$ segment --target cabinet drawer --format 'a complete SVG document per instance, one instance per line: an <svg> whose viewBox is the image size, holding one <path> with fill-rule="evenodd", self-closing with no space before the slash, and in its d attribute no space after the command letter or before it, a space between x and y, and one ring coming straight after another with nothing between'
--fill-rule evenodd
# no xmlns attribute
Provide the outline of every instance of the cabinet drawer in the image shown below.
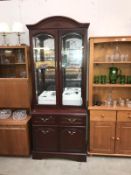
<svg viewBox="0 0 131 175"><path fill-rule="evenodd" d="M118 111L117 116L117 121L130 121L131 123L131 111Z"/></svg>
<svg viewBox="0 0 131 175"><path fill-rule="evenodd" d="M46 125L51 124L49 125L54 125L56 122L55 116L49 115L45 116L47 115L40 115L36 116L33 116L32 119L32 124L39 124Z"/></svg>
<svg viewBox="0 0 131 175"><path fill-rule="evenodd" d="M93 121L116 121L116 112L115 111L111 111L97 110L93 110L95 111L90 111L90 120Z"/></svg>
<svg viewBox="0 0 131 175"><path fill-rule="evenodd" d="M60 124L65 125L82 125L82 126L86 125L86 116L62 116L60 119Z"/></svg>

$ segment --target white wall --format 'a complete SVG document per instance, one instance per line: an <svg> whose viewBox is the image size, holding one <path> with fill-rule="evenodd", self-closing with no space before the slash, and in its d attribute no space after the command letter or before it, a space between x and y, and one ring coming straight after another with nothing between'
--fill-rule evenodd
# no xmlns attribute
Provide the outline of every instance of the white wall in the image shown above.
<svg viewBox="0 0 131 175"><path fill-rule="evenodd" d="M56 15L65 16L71 17L80 22L90 22L89 32L89 36L99 36L122 35L131 35L131 0L12 0L8 1L0 1L0 22L6 22L11 26L15 21L19 21L23 23L24 24L33 24L47 17ZM25 27L26 34L22 35L22 42L28 44L29 42L28 31ZM14 40L12 40L12 35L7 37L10 43L17 42ZM2 40L0 36L0 38L0 43Z"/></svg>

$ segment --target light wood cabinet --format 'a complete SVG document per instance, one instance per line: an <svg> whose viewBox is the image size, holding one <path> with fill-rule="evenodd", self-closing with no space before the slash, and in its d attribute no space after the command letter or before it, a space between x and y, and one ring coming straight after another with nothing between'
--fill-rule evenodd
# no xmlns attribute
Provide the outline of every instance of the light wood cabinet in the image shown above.
<svg viewBox="0 0 131 175"><path fill-rule="evenodd" d="M91 109L90 114L90 152L99 153L107 153L109 154L114 153L114 147L115 141L114 143L115 138L115 134L116 116L116 112L114 111L105 111L101 110L97 111L93 110L93 112Z"/></svg>
<svg viewBox="0 0 131 175"><path fill-rule="evenodd" d="M127 111L118 111L117 114L117 120L116 135L116 148L115 152L119 154L130 154L131 156L131 136L130 138L131 134L131 112Z"/></svg>
<svg viewBox="0 0 131 175"><path fill-rule="evenodd" d="M29 57L28 50L29 50L28 46L22 45L18 46L0 46L0 109L11 109L13 113L13 111L19 109L25 109L29 112L31 96L31 91L29 71L30 64L29 63ZM18 120L13 120L11 116L9 119L0 119L0 155L14 155L25 156L29 155L30 150L29 145L30 140L29 135L29 127L28 125L30 117L29 117L25 120L20 121Z"/></svg>
<svg viewBox="0 0 131 175"><path fill-rule="evenodd" d="M0 155L4 155L19 156L29 156L30 152L29 129L29 122L30 118L28 115L27 119L21 121L10 119L12 118L0 120Z"/></svg>
<svg viewBox="0 0 131 175"><path fill-rule="evenodd" d="M94 122L90 122L90 152L97 153L107 153L109 154L114 153L114 146L115 130L115 122L104 122L92 121Z"/></svg>
<svg viewBox="0 0 131 175"><path fill-rule="evenodd" d="M113 111L99 111L91 110L90 113L90 153L109 154L118 154L131 155L131 141L130 137L131 133L131 125L130 112L126 111L117 111L119 112ZM97 114L98 112L98 116L97 118ZM101 117L100 115L101 113Z"/></svg>
<svg viewBox="0 0 131 175"><path fill-rule="evenodd" d="M131 142L130 138L131 132L131 107L127 103L128 99L131 103L131 83L129 80L131 76L131 37L125 36L127 37L122 36L120 37L94 37L90 38L90 64L89 66L90 70L89 75L90 73L89 82L89 99L90 121L90 136L89 153L93 154L106 155L122 155L131 156ZM112 82L110 75L110 68L114 67L112 68L120 71L116 78L115 82ZM102 81L102 76L105 76L106 78L105 82ZM124 82L120 80L123 75L125 77ZM98 81L95 80L97 76ZM121 99L123 103L121 105Z"/></svg>
<svg viewBox="0 0 131 175"><path fill-rule="evenodd" d="M29 69L29 62L28 47L26 46L0 46L0 100L0 108L29 108L30 106L30 97L31 99L30 88Z"/></svg>

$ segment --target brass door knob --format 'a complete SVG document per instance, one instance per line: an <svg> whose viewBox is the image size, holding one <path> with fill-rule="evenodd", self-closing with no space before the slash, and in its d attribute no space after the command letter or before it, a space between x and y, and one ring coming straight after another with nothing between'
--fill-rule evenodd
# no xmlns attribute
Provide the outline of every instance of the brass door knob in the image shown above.
<svg viewBox="0 0 131 175"><path fill-rule="evenodd" d="M121 138L117 137L116 140L119 141L120 139Z"/></svg>
<svg viewBox="0 0 131 175"><path fill-rule="evenodd" d="M104 114L103 115L102 113L101 118L104 118Z"/></svg>
<svg viewBox="0 0 131 175"><path fill-rule="evenodd" d="M115 137L112 136L112 138L111 136L112 140L115 140Z"/></svg>

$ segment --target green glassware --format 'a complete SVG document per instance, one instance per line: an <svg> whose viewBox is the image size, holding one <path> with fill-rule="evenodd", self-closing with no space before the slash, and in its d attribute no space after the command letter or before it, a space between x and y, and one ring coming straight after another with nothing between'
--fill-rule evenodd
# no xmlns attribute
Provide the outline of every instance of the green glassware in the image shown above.
<svg viewBox="0 0 131 175"><path fill-rule="evenodd" d="M127 76L127 84L131 84L131 76Z"/></svg>
<svg viewBox="0 0 131 175"><path fill-rule="evenodd" d="M126 76L125 75L121 75L120 78L120 84L125 84L126 82Z"/></svg>
<svg viewBox="0 0 131 175"><path fill-rule="evenodd" d="M121 70L119 68L115 67L110 67L109 70L109 80L111 84L116 84L117 83L117 79L120 75L121 74Z"/></svg>
<svg viewBox="0 0 131 175"><path fill-rule="evenodd" d="M95 84L99 84L100 82L100 76L94 76L94 82Z"/></svg>
<svg viewBox="0 0 131 175"><path fill-rule="evenodd" d="M106 82L106 75L101 75L100 78L100 82L101 84L105 84Z"/></svg>

